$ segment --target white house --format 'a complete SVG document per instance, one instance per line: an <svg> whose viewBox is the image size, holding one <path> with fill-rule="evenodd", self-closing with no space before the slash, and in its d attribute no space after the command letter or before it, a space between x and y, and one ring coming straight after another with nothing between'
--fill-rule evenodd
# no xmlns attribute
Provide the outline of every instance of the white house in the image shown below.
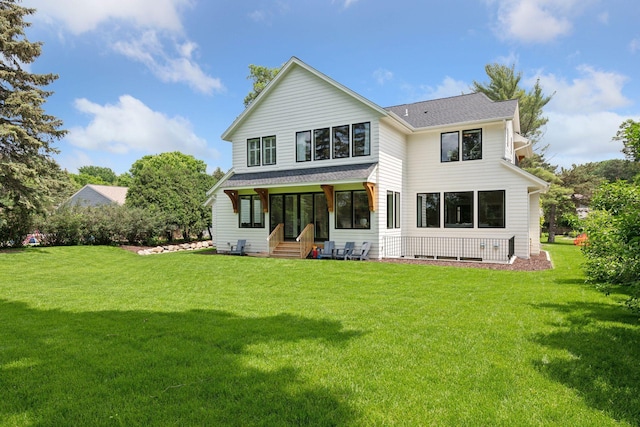
<svg viewBox="0 0 640 427"><path fill-rule="evenodd" d="M331 239L339 247L350 241L356 242L356 247L367 241L372 243L371 257L418 257L506 262L514 256L526 258L539 253L539 196L549 188L547 183L519 168L518 161L533 154L529 142L520 135L518 100L494 102L480 93L383 108L347 88L294 57L287 62L276 77L222 135L223 139L232 143L233 167L208 193L218 250L224 252L239 239L247 239L247 252L278 253L278 247L289 241L296 242L300 256L306 256L311 246Z"/></svg>
<svg viewBox="0 0 640 427"><path fill-rule="evenodd" d="M125 202L128 188L126 187L88 184L87 184L71 196L64 204L70 206L78 205L83 207L92 206L99 206L109 204L114 204L123 205Z"/></svg>

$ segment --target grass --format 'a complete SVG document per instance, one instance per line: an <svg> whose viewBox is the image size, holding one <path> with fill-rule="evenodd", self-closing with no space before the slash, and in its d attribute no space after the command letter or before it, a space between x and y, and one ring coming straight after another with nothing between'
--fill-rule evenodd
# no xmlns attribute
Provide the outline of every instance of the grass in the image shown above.
<svg viewBox="0 0 640 427"><path fill-rule="evenodd" d="M557 269L543 272L519 272L431 266L308 260L284 260L205 255L201 251L142 257L111 247L36 248L0 253L0 426L90 425L95 426L205 425L258 426L297 425L450 425L534 426L541 425L621 426L640 425L640 323L621 303L626 296L616 293L607 296L584 284L580 251L568 243L547 246Z"/></svg>

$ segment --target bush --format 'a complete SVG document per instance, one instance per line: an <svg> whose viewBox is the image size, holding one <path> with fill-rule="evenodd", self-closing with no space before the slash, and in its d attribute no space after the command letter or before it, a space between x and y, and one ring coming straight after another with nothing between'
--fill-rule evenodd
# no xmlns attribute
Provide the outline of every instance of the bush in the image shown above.
<svg viewBox="0 0 640 427"><path fill-rule="evenodd" d="M585 231L588 237L588 243L582 247L586 259L585 268L589 280L595 283L605 283L626 285L632 287L632 298L626 303L632 308L638 309L640 305L637 296L637 291L640 287L640 187L619 182L606 184L601 187L593 198L593 206L596 210L591 211L585 222Z"/></svg>
<svg viewBox="0 0 640 427"><path fill-rule="evenodd" d="M63 206L47 217L39 224L39 228L44 236L42 244L49 245L71 245L86 244L90 245L131 244L145 244L157 239L164 230L164 222L162 217L145 209L114 205L105 205L97 207Z"/></svg>

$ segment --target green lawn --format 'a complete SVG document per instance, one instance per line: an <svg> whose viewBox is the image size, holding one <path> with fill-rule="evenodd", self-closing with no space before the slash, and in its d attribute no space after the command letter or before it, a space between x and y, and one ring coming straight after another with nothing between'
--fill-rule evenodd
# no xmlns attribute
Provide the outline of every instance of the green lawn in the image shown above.
<svg viewBox="0 0 640 427"><path fill-rule="evenodd" d="M0 254L0 426L95 426L332 425L575 426L640 425L640 322L622 306L624 295L614 293L607 296L584 283L579 249L568 244L547 246L557 269L543 272L520 272L384 263L269 259L207 255L195 252L143 257L110 247L33 248Z"/></svg>

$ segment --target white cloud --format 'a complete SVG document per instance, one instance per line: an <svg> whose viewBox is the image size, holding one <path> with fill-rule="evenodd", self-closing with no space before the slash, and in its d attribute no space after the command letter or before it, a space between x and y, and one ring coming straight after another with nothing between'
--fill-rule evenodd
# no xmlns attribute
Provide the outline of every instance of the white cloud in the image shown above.
<svg viewBox="0 0 640 427"><path fill-rule="evenodd" d="M640 51L640 38L633 38L629 44L629 49L632 54L634 54Z"/></svg>
<svg viewBox="0 0 640 427"><path fill-rule="evenodd" d="M570 114L554 112L550 112L546 115L549 119L541 145L550 144L546 156L551 164L555 164L569 169L572 164L580 164L624 157L621 151L623 145L612 141L620 125L627 117L611 112L604 111L581 114Z"/></svg>
<svg viewBox="0 0 640 427"><path fill-rule="evenodd" d="M185 8L192 6L193 0L57 0L53 2L49 0L26 0L27 6L38 8L36 18L44 19L51 24L61 22L66 29L74 35L78 35L98 29L105 30L113 36L100 38L107 40L123 34L134 34L126 40L120 41L112 45L114 51L146 65L157 78L166 83L185 83L198 92L209 94L224 89L219 79L207 75L193 58L198 45L189 40L179 43L174 42L175 37L183 37L183 25L180 12ZM173 52L163 46L168 43L174 44Z"/></svg>
<svg viewBox="0 0 640 427"><path fill-rule="evenodd" d="M379 85L383 85L388 81L392 80L393 78L393 74L391 71L381 68L378 69L373 72L373 76L376 81Z"/></svg>
<svg viewBox="0 0 640 427"><path fill-rule="evenodd" d="M464 93L470 93L470 84L462 81L456 80L448 76L446 76L442 82L435 87L429 86L421 86L422 95L420 96L420 100L427 100L458 96Z"/></svg>
<svg viewBox="0 0 640 427"><path fill-rule="evenodd" d="M550 162L569 169L572 164L580 164L618 158L623 158L622 145L612 141L621 123L629 117L615 111L632 103L623 93L624 84L628 80L626 76L614 72L598 70L588 65L582 65L576 69L577 77L570 80L551 74L542 74L526 81L531 84L538 78L545 94L555 93L549 104L544 108L544 114L548 119L541 145L550 144L546 156Z"/></svg>
<svg viewBox="0 0 640 427"><path fill-rule="evenodd" d="M631 101L624 96L622 92L623 87L628 78L618 73L597 70L587 65L582 65L576 69L579 75L570 82L551 74L538 76L541 86L546 94L555 93L552 100L548 105L548 109L563 113L588 113L613 110L629 105Z"/></svg>
<svg viewBox="0 0 640 427"><path fill-rule="evenodd" d="M104 23L116 20L134 23L137 27L161 29L176 32L182 31L182 23L180 19L180 11L186 7L190 7L194 0L58 0L54 1L48 0L25 0L23 4L27 7L33 7L37 9L36 18L63 22L69 31L77 35L94 30Z"/></svg>
<svg viewBox="0 0 640 427"><path fill-rule="evenodd" d="M541 43L552 41L558 37L569 33L573 26L570 18L575 18L577 0L565 0L561 2L553 0L498 0L498 9L497 14L498 24L495 30L500 37L506 39L515 39L526 42Z"/></svg>
<svg viewBox="0 0 640 427"><path fill-rule="evenodd" d="M181 117L169 117L162 113L154 111L139 100L129 95L123 95L119 99L117 104L113 105L108 104L103 106L92 102L86 99L76 99L75 104L75 109L92 117L91 122L85 127L77 127L71 128L66 139L70 144L84 149L105 151L110 153L123 154L131 152L157 153L169 151L179 151L191 155L217 158L218 154L215 150L209 149L205 140L197 136L193 131L189 121Z"/></svg>
<svg viewBox="0 0 640 427"><path fill-rule="evenodd" d="M182 44L175 44L175 55L169 55L155 31L147 31L140 38L130 41L121 41L114 44L113 49L117 52L131 59L142 63L163 82L176 83L186 83L193 89L202 93L209 94L220 91L224 89L220 80L205 74L197 63L193 61L192 54L197 48L197 44L189 41Z"/></svg>

